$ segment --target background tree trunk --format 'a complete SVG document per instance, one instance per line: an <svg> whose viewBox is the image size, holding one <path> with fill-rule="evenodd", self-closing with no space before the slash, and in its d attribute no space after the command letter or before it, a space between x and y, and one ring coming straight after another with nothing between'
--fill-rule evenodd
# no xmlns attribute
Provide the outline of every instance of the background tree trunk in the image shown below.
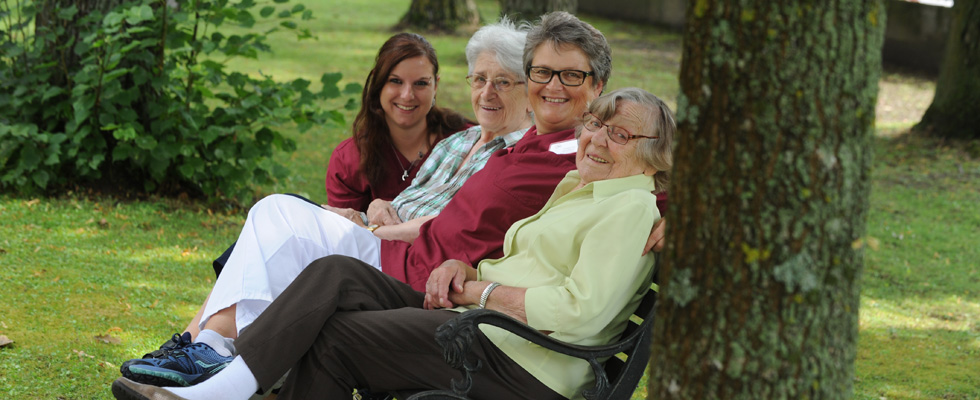
<svg viewBox="0 0 980 400"><path fill-rule="evenodd" d="M410 7L395 28L399 30L408 29L415 29L423 31L429 31L452 32L462 26L478 26L480 22L479 12L474 0L412 0Z"/></svg>
<svg viewBox="0 0 980 400"><path fill-rule="evenodd" d="M578 4L578 0L500 0L501 12L501 16L507 16L514 21L526 21L533 22L539 18L542 14L553 11L566 11L573 14L577 12Z"/></svg>
<svg viewBox="0 0 980 400"><path fill-rule="evenodd" d="M870 182L871 145L886 12L881 0L832 0L818 4L808 1L745 0L737 2L690 1L685 31L678 114L679 130L668 215L668 245L661 274L662 294L654 330L649 393L650 399L797 399L848 398L851 394L858 327L859 285Z"/></svg>
<svg viewBox="0 0 980 400"><path fill-rule="evenodd" d="M959 0L954 2L952 11L953 18L937 85L934 99L921 120L914 129L927 132L940 137L953 138L980 139L980 1Z"/></svg>

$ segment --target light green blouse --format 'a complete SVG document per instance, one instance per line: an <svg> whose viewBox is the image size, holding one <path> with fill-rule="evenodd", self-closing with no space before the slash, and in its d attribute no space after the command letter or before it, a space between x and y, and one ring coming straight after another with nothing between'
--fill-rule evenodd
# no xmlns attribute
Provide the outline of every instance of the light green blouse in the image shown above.
<svg viewBox="0 0 980 400"><path fill-rule="evenodd" d="M653 193L654 185L651 177L640 175L591 183L576 192L571 190L581 181L578 171L570 171L558 185L555 192L540 212L514 224L505 234L503 259L481 261L478 267L480 280L495 281L507 286L526 287L525 308L529 325L539 330L552 331L551 337L570 343L589 346L608 344L619 338L629 317L649 286L654 262L653 253L640 257L654 222L660 218ZM482 330L502 351L551 389L569 398L580 398L582 390L592 385L592 374L587 362L550 351L493 326L482 326Z"/></svg>

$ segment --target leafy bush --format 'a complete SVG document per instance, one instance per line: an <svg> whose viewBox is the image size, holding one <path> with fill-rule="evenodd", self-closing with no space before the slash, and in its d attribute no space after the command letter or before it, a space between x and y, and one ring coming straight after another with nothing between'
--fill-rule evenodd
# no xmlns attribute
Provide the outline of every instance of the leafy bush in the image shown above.
<svg viewBox="0 0 980 400"><path fill-rule="evenodd" d="M339 90L340 73L323 74L321 91L310 91L310 81L300 79L282 83L265 76L255 77L225 70L223 61L235 57L256 58L259 53L271 51L265 40L268 34L282 30L294 32L299 40L311 37L309 30L298 28L294 17L309 21L313 14L302 5L281 5L289 0L277 0L257 11L258 17L279 22L271 29L261 32L225 36L217 28L224 24L236 24L256 31L255 1L200 0L192 1L138 0L114 0L110 10L90 9L95 1L72 2L66 0L10 5L8 0L0 0L0 187L26 192L50 192L68 185L97 183L152 192L176 192L181 191L246 200L253 182L262 183L287 175L289 171L271 158L275 150L293 151L296 143L279 133L283 126L294 123L302 133L318 123L345 124L341 112L320 107L324 100L360 92L360 85L352 84ZM353 99L348 98L346 108L354 107ZM49 10L37 8L54 4Z"/></svg>

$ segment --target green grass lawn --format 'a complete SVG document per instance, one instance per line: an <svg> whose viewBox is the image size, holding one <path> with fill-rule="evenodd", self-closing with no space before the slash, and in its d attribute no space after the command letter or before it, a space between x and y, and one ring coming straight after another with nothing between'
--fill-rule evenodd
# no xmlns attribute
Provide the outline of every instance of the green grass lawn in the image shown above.
<svg viewBox="0 0 980 400"><path fill-rule="evenodd" d="M214 281L209 262L235 239L245 211L210 209L202 203L167 198L138 202L105 197L97 193L66 193L47 200L0 194L0 334L15 342L0 349L0 399L111 399L108 388L122 362L154 348L187 324ZM870 238L863 283L855 393L857 399L980 399L980 212L980 160L969 158L959 145L905 134L931 100L932 81L896 74L883 77L868 234ZM352 0L341 5L307 1L317 17L310 25L319 39L297 43L285 34L272 39L276 53L256 61L235 61L231 65L238 70L271 74L279 79L305 78L316 82L323 72L342 71L345 82L362 82L380 44L392 33L388 30L408 7L408 1ZM614 71L610 87L639 86L664 97L673 107L678 88L680 37L658 29L582 15L610 37L614 50ZM282 157L294 173L287 179L255 190L257 196L275 192L296 192L324 201L323 176L331 148L350 133L340 128L319 128L303 134L288 133L298 141L299 151ZM430 35L442 61L438 103L470 113L463 52L466 35ZM496 1L477 1L485 15L496 14ZM645 398L645 384L634 397Z"/></svg>

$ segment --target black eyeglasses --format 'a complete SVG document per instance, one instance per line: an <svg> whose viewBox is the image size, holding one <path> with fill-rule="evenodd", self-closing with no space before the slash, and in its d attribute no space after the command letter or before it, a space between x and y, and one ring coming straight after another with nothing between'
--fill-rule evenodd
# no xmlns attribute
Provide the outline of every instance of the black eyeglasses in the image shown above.
<svg viewBox="0 0 980 400"><path fill-rule="evenodd" d="M605 127L608 138L612 141L618 144L623 145L627 144L629 140L644 138L649 139L658 139L660 136L653 136L633 135L623 128L607 124L593 114L586 112L588 113L583 114L583 127L591 132L597 132L600 128Z"/></svg>
<svg viewBox="0 0 980 400"><path fill-rule="evenodd" d="M539 84L547 84L552 80L555 75L558 75L560 82L566 86L580 86L585 82L585 78L596 75L595 73L572 69L566 70L554 70L544 67L532 66L527 70L528 79Z"/></svg>
<svg viewBox="0 0 980 400"><path fill-rule="evenodd" d="M493 88L498 92L506 92L513 89L518 85L523 84L526 82L517 81L504 77L498 77L491 80L484 76L480 75L470 75L465 78L467 82L473 89L481 89L486 86L488 82L492 84Z"/></svg>

